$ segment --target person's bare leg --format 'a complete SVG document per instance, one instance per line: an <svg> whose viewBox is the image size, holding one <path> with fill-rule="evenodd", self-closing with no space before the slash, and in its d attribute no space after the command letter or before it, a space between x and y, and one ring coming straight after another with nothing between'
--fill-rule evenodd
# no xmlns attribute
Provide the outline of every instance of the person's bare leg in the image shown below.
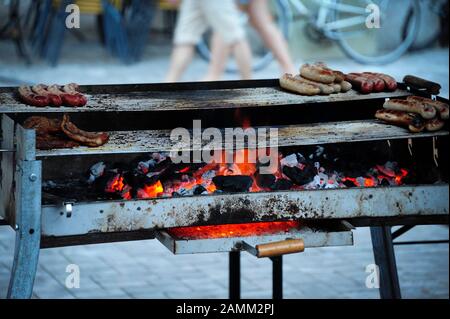
<svg viewBox="0 0 450 319"><path fill-rule="evenodd" d="M280 31L275 24L271 15L267 0L250 0L249 5L248 12L251 23L258 32L263 40L266 46L273 52L274 56L279 63L284 73L289 73L294 74L298 72L291 58L287 42Z"/></svg>
<svg viewBox="0 0 450 319"><path fill-rule="evenodd" d="M169 70L164 81L169 82L174 82L178 81L188 65L191 61L193 57L194 53L194 46L190 44L185 44L181 45L175 45L175 46L172 52L170 65Z"/></svg>
<svg viewBox="0 0 450 319"><path fill-rule="evenodd" d="M246 38L239 40L232 45L232 50L240 73L241 79L251 79L252 75L252 53L249 45Z"/></svg>
<svg viewBox="0 0 450 319"><path fill-rule="evenodd" d="M216 81L220 79L225 69L228 58L231 52L230 46L227 46L222 37L218 33L214 32L211 39L211 56L209 64L207 73L202 79L202 81Z"/></svg>

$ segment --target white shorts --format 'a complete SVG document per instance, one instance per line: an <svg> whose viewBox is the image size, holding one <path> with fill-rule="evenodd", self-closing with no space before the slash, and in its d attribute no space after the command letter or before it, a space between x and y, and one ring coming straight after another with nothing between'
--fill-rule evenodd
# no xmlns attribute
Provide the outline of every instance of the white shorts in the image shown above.
<svg viewBox="0 0 450 319"><path fill-rule="evenodd" d="M234 0L182 0L175 32L174 41L175 44L196 44L200 41L202 36L209 28L221 35L224 40L227 44L231 44L245 37L245 32L240 19L240 14Z"/></svg>

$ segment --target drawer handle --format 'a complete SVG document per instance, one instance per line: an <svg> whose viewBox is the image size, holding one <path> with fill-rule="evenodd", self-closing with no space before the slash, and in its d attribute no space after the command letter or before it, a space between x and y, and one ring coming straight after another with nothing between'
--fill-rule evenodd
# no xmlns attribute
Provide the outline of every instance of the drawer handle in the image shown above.
<svg viewBox="0 0 450 319"><path fill-rule="evenodd" d="M259 258L267 257L271 257L295 253L303 252L305 248L303 239L286 239L286 240L269 243L263 244L259 244L254 247L244 242L243 248L250 253L254 255Z"/></svg>

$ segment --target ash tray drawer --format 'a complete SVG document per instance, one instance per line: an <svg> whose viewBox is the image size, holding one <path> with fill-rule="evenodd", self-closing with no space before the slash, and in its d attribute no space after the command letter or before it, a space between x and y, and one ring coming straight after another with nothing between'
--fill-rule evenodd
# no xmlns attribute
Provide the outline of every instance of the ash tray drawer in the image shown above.
<svg viewBox="0 0 450 319"><path fill-rule="evenodd" d="M352 226L345 222L337 221L322 223L311 223L292 221L278 222L267 222L243 224L171 228L158 231L155 237L174 254L212 253L217 252L227 252L239 250L246 250L250 252L251 247L272 243L276 243L292 239L301 239L305 248L353 245L353 239Z"/></svg>

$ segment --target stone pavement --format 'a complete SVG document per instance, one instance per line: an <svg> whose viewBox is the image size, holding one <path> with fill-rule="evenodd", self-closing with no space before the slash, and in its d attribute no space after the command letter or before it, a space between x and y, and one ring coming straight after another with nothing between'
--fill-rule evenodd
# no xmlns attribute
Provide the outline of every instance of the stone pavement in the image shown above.
<svg viewBox="0 0 450 319"><path fill-rule="evenodd" d="M38 270L33 294L35 298L228 298L228 254L173 255L155 239L146 241L91 245L41 250ZM286 298L378 298L378 290L365 288L366 266L373 263L369 228L360 228L355 231L355 245L347 247L335 247L310 249L301 254L284 256L284 293ZM404 298L449 298L449 244L400 246L395 247L402 292ZM261 260L242 252L242 298L271 298L271 262L265 258ZM14 233L9 227L1 227L0 232L0 297L4 297L6 293L13 253ZM418 226L403 236L401 240L424 239L447 239L450 233L447 226ZM80 266L80 288L69 289L65 287L66 268L70 263Z"/></svg>
<svg viewBox="0 0 450 319"><path fill-rule="evenodd" d="M33 294L33 298L226 298L228 282L228 254L211 254L174 256L156 240L59 248L42 250ZM109 56L94 42L81 45L77 42L69 41L63 51L63 56L58 67L51 68L41 61L28 68L16 58L13 46L0 41L0 85L16 85L20 83L54 83L77 82L82 84L159 82L163 79L168 63L169 46L156 44L148 46L144 61L126 67ZM286 298L378 298L378 290L365 288L365 267L373 262L369 229L362 228L355 231L355 245L351 247L339 247L311 249L301 254L284 256L284 293ZM402 293L404 298L449 298L449 244L429 245L397 246L396 251ZM378 70L391 74L400 81L406 73L415 74L443 84L442 96L449 96L448 72L449 58L448 50L435 49L409 55L396 62L386 66L363 66L341 58L326 60L330 65L343 71ZM271 265L269 260L259 260L243 252L242 257L242 297L247 298L271 298ZM9 227L0 227L0 298L5 296L13 257L14 233ZM447 226L421 226L404 235L404 240L431 239L448 239L449 231ZM79 289L65 288L66 266L74 263L80 267L81 280ZM187 81L197 80L206 69L206 63L196 58L183 79ZM273 78L279 76L276 63L267 68L255 74L255 78ZM236 79L234 74L226 74L223 79ZM304 57L297 62L306 60L315 60L310 57Z"/></svg>

